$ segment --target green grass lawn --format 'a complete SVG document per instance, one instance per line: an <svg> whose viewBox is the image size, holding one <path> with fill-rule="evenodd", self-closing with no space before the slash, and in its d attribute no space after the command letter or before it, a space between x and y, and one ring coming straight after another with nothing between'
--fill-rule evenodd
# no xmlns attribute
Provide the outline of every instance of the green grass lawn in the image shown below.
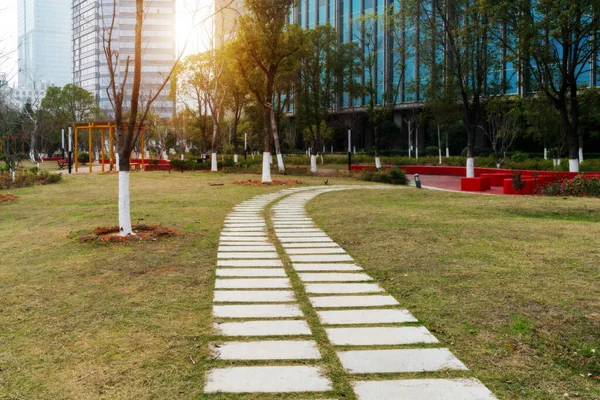
<svg viewBox="0 0 600 400"><path fill-rule="evenodd" d="M319 225L394 295L473 371L475 375L503 399L546 399L571 398L600 399L600 200L527 197L499 197L408 189L397 191L354 191L349 194L333 193L320 196L309 204L309 211Z"/></svg>
<svg viewBox="0 0 600 400"><path fill-rule="evenodd" d="M134 223L159 224L178 229L180 236L152 242L121 244L81 243L76 239L97 227L117 225L117 174L83 174L65 177L63 183L9 191L19 196L14 203L0 203L0 399L132 399L200 399L209 355L212 289L219 234L225 215L240 201L283 187L241 186L231 184L236 180L259 179L256 175L152 172L132 174L132 219ZM600 341L599 200L476 196L402 188L392 191L354 191L325 194L310 203L309 210L318 223L408 308L487 385L502 399L556 399L567 393L586 399L600 399L599 361ZM321 184L325 178L300 177L307 184ZM329 183L360 183L352 179L329 178Z"/></svg>

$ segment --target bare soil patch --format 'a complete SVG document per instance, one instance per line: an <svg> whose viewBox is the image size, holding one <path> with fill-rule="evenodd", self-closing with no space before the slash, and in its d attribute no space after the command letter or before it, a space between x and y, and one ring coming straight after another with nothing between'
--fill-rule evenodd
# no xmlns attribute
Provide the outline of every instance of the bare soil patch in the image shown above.
<svg viewBox="0 0 600 400"><path fill-rule="evenodd" d="M299 180L291 179L289 180L273 180L272 182L268 183L263 183L262 181L258 180L236 181L233 182L234 184L246 186L261 185L271 186L292 185L298 185L303 184L303 182Z"/></svg>
<svg viewBox="0 0 600 400"><path fill-rule="evenodd" d="M0 194L0 203L5 202L10 202L15 200L16 198L16 196L12 194Z"/></svg>
<svg viewBox="0 0 600 400"><path fill-rule="evenodd" d="M80 242L94 242L96 241L108 243L125 243L135 241L155 241L161 238L177 236L178 232L172 229L158 225L151 225L139 224L133 226L134 235L126 236L124 237L119 235L120 230L118 226L108 227L98 227L90 234L80 238Z"/></svg>

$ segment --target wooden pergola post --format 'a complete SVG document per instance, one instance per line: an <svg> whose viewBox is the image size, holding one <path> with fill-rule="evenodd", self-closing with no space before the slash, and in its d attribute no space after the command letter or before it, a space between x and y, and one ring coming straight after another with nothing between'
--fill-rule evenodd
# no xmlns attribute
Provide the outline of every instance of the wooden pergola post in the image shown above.
<svg viewBox="0 0 600 400"><path fill-rule="evenodd" d="M89 158L89 171L91 174L92 170L93 159L92 150L92 124L88 124L88 128L89 144L89 154L88 152Z"/></svg>
<svg viewBox="0 0 600 400"><path fill-rule="evenodd" d="M101 160L101 164L102 172L105 172L105 164L104 160L105 154L105 130L103 127L101 130L101 155L102 159Z"/></svg>
<svg viewBox="0 0 600 400"><path fill-rule="evenodd" d="M78 170L78 133L79 129L76 125L75 127L75 135L74 133L75 138L74 139L75 143L74 148L75 146L75 171L77 174Z"/></svg>

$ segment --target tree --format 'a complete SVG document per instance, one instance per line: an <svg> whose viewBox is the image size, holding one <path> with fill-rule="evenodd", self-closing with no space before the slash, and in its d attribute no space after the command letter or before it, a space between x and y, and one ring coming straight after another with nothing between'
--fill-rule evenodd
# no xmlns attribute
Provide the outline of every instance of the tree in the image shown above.
<svg viewBox="0 0 600 400"><path fill-rule="evenodd" d="M515 99L497 98L488 103L486 108L487 118L487 122L485 131L490 142L495 155L497 168L500 168L502 163L506 157L506 152L509 150L520 131L520 119L518 106Z"/></svg>
<svg viewBox="0 0 600 400"><path fill-rule="evenodd" d="M236 56L234 66L247 90L253 94L258 105L262 107L264 124L263 139L264 148L263 159L263 182L271 182L270 166L271 148L270 138L273 134L279 169L284 170L283 160L280 150L277 128L273 114L273 100L275 93L275 86L277 78L281 72L281 67L287 59L296 55L300 49L301 30L298 26L288 24L288 20L290 8L295 4L295 0L246 0L245 5L245 14L239 17L239 28L236 40L233 45Z"/></svg>
<svg viewBox="0 0 600 400"><path fill-rule="evenodd" d="M329 25L320 25L306 33L306 43L302 51L298 83L296 87L296 114L299 122L304 128L306 138L311 142L311 169L313 173L317 172L317 155L322 146L323 133L321 128L326 127L329 115L334 109L337 97L340 92L338 77L345 76L349 64L345 56L344 45L339 45L336 30Z"/></svg>
<svg viewBox="0 0 600 400"><path fill-rule="evenodd" d="M133 234L131 223L129 189L130 157L149 113L152 105L170 80L173 68L167 75L155 88L149 88L143 101L140 98L142 83L142 33L145 13L144 6L144 0L135 0L134 57L128 56L122 59L118 50L112 47L115 43L114 30L117 15L116 8L116 2L113 3L113 11L109 26L103 29L103 45L110 82L106 90L113 109L116 132L116 144L119 168L119 214L120 236L127 236ZM130 73L133 73L133 81L129 81ZM178 57L176 64L180 61Z"/></svg>
<svg viewBox="0 0 600 400"><path fill-rule="evenodd" d="M555 166L560 158L565 142L564 134L559 113L546 97L530 97L522 99L522 105L525 117L536 140L544 147L545 151L548 150L554 161Z"/></svg>
<svg viewBox="0 0 600 400"><path fill-rule="evenodd" d="M565 133L568 151L570 172L579 172L580 124L580 85L589 86L590 67L597 54L597 34L600 29L600 0L515 0L493 1L487 0L489 9L493 10L498 22L505 24L508 30L512 30L516 35L504 35L504 45L526 76L523 83L528 91L536 91L547 98L560 114L562 128Z"/></svg>
<svg viewBox="0 0 600 400"><path fill-rule="evenodd" d="M427 3L417 0L412 4L425 36L419 39L420 43L430 49L444 48L445 52L444 57L435 57L438 70L445 71L443 78L445 85L456 88L457 99L462 109L462 117L467 133L467 177L474 177L474 159L475 137L485 113L487 103L495 96L503 92L500 52L503 43L495 34L503 28L495 23L489 10L482 1L470 0L433 0Z"/></svg>

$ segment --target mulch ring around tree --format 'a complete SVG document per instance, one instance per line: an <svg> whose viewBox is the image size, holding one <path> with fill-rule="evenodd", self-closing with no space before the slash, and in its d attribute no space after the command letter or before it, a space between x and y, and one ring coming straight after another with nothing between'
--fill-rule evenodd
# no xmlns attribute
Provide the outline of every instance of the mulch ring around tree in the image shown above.
<svg viewBox="0 0 600 400"><path fill-rule="evenodd" d="M177 236L178 232L172 229L157 225L150 225L140 224L132 226L135 235L125 236L119 236L120 231L118 226L110 227L100 227L95 229L91 234L80 237L80 242L93 242L116 243L124 243L142 241L155 241L162 238Z"/></svg>
<svg viewBox="0 0 600 400"><path fill-rule="evenodd" d="M298 185L303 184L303 182L299 180L291 179L293 180L273 180L272 182L268 183L263 183L262 181L258 180L238 181L234 181L233 184L241 185L245 186L260 185L274 186L289 185Z"/></svg>
<svg viewBox="0 0 600 400"><path fill-rule="evenodd" d="M0 203L7 202L11 202L15 200L16 198L16 196L12 194L0 194Z"/></svg>

